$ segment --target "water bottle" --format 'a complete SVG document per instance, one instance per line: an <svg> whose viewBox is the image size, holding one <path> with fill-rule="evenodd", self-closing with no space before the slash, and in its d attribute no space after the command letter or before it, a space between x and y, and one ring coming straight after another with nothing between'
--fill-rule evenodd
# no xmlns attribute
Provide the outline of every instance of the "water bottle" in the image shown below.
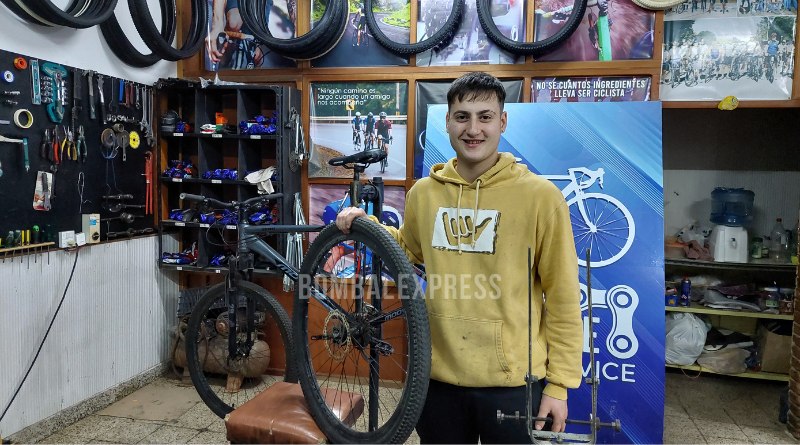
<svg viewBox="0 0 800 445"><path fill-rule="evenodd" d="M777 218L774 226L770 234L770 246L769 251L771 260L775 262L787 262L788 258L788 239L786 230L782 224L782 218Z"/></svg>
<svg viewBox="0 0 800 445"><path fill-rule="evenodd" d="M679 301L679 306L687 307L690 306L691 281L685 276L681 282Z"/></svg>

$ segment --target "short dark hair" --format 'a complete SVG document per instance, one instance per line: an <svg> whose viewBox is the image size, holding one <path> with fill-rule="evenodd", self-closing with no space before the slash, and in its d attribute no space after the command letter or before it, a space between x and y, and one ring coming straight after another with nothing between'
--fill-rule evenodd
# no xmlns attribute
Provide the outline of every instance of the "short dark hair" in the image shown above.
<svg viewBox="0 0 800 445"><path fill-rule="evenodd" d="M455 80L449 89L447 95L448 107L452 105L455 101L488 99L493 97L497 99L500 104L500 108L503 109L506 96L505 88L497 78L485 72L470 72Z"/></svg>

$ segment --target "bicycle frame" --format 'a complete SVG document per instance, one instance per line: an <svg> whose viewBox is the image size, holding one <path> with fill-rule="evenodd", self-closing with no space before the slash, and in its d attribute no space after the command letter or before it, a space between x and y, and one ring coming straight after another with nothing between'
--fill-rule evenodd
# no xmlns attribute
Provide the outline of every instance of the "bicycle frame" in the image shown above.
<svg viewBox="0 0 800 445"><path fill-rule="evenodd" d="M299 270L274 248L257 235L264 234L271 234L307 232L320 232L325 225L254 225L246 223L247 206L241 205L237 208L237 245L236 254L230 257L228 266L229 272L226 278L226 288L235 289L239 281L243 279L249 281L249 273L253 270L254 260L251 253L257 254L271 265L277 268L298 285L308 286L312 284L303 282ZM348 193L351 197L358 197L357 201L351 198L351 202L357 202L366 201L372 204L373 214L379 218L382 212L383 192L383 183L381 178L374 178L373 183L366 188L360 181L360 175L366 169L366 165L354 164L354 177ZM310 286L310 295L330 311L336 311L346 315L349 321L353 320L352 315L315 287ZM371 321L374 324L379 324L403 315L403 311L394 311ZM372 273L380 273L381 267L373 264ZM234 310L235 304L229 303L229 310Z"/></svg>
<svg viewBox="0 0 800 445"><path fill-rule="evenodd" d="M570 181L570 184L562 189L562 193L565 199L569 200L570 195L575 194L575 199L579 202L578 208L582 217L591 230L596 231L597 227L595 225L590 219L586 211L583 198L584 196L584 190L591 187L598 180L594 179L589 183L581 185L573 175L547 175L546 178L551 180L565 180ZM602 174L598 177L602 179Z"/></svg>
<svg viewBox="0 0 800 445"><path fill-rule="evenodd" d="M598 56L598 61L608 61L613 60L609 21L609 0L597 0L598 11L599 9L597 24L596 23L599 49Z"/></svg>

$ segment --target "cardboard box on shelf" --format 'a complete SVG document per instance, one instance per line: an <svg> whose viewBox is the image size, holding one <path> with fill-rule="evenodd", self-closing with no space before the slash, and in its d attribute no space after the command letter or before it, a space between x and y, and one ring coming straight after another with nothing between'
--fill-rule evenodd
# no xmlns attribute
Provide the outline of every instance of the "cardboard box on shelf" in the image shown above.
<svg viewBox="0 0 800 445"><path fill-rule="evenodd" d="M772 332L762 325L759 329L758 351L761 362L761 370L765 372L781 373L785 374L789 372L792 341L792 335L782 335Z"/></svg>

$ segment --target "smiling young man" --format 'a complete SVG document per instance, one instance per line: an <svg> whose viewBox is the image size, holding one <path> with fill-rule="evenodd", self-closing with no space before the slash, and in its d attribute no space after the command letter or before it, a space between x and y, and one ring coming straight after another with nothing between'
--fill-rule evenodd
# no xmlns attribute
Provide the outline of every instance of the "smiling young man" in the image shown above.
<svg viewBox="0 0 800 445"><path fill-rule="evenodd" d="M533 281L533 314L531 325L533 336L533 373L539 380L534 388L533 414L552 417L551 431L564 431L567 408L567 388L576 388L582 379L581 352L583 342L577 262L568 209L561 193L551 182L530 172L509 153L498 153L499 140L506 127L505 92L501 83L488 73L474 72L455 80L448 93L447 132L457 157L446 163L434 165L428 178L421 179L408 191L404 224L398 229L387 227L412 261L425 264L427 275L426 301L431 329L432 359L431 383L417 429L422 443L530 443L524 422L496 422L496 411L526 413L524 377L528 367L528 277ZM366 215L362 209L348 208L339 213L336 224L347 233L354 218ZM527 253L531 247L533 269L527 270ZM544 422L536 422L537 430L546 426Z"/></svg>

